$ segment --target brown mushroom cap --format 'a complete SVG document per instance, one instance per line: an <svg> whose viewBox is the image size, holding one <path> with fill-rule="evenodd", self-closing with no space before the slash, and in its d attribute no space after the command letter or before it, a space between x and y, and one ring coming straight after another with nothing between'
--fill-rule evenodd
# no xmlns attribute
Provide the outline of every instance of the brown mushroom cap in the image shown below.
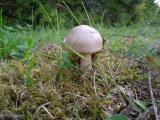
<svg viewBox="0 0 160 120"><path fill-rule="evenodd" d="M81 25L76 27L75 27L72 29L71 30L64 40L65 45L66 44L76 51L80 53L94 53L99 52L102 48L103 39L102 38L98 31L96 29L86 25Z"/></svg>

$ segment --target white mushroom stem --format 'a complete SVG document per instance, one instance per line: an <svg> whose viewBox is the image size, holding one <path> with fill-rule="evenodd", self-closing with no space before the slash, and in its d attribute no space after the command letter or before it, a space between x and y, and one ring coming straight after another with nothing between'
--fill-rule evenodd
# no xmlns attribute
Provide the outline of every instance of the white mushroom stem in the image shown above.
<svg viewBox="0 0 160 120"><path fill-rule="evenodd" d="M84 56L84 58L80 58L80 66L81 68L86 68L90 70L92 69L92 55L89 53L82 54ZM84 59L85 58L85 59Z"/></svg>

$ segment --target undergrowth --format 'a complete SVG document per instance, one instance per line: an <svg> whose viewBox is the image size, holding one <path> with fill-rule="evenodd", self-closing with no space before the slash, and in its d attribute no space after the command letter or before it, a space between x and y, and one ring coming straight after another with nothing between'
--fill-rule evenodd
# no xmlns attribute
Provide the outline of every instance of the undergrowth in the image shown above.
<svg viewBox="0 0 160 120"><path fill-rule="evenodd" d="M150 53L154 56L155 50L159 44L159 33L160 27L142 26L144 27L135 26L116 28L94 25L100 32L106 41L102 51L96 55L97 59L95 59L94 69L93 73L89 73L80 69L78 63L75 58L65 51L63 45L62 46L64 36L68 30L66 29L59 30L58 32L52 29L47 29L41 28L37 30L33 30L32 28L27 28L17 27L17 29L9 27L1 30L0 37L0 55L1 59L0 66L0 87L1 85L0 94L0 114L16 114L27 120L44 119L42 120L55 119L99 119L103 119L115 114L123 114L134 120L136 118L141 120L147 116L150 109L151 104L148 92L146 93L147 86L146 81L147 80L146 67L144 60L144 56ZM148 117L152 119L152 114ZM130 110L133 112L126 113Z"/></svg>

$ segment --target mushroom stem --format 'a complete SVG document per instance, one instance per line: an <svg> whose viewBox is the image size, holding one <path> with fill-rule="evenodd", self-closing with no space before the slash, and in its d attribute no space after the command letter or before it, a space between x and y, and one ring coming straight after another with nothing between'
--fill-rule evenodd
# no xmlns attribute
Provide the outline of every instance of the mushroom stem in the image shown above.
<svg viewBox="0 0 160 120"><path fill-rule="evenodd" d="M81 54L87 59L81 58L80 59L80 67L82 68L86 68L90 70L92 69L92 55L88 53L84 54Z"/></svg>

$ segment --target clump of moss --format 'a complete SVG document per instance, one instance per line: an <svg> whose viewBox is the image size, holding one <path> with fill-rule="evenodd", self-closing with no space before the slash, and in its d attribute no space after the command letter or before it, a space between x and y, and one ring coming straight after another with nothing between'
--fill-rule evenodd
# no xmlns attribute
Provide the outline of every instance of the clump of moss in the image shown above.
<svg viewBox="0 0 160 120"><path fill-rule="evenodd" d="M0 100L2 101L0 104L0 113L7 111L11 113L23 115L27 119L41 119L45 120L52 119L90 119L102 119L112 114L116 111L120 110L123 102L120 96L108 97L108 95L114 96L111 91L118 83L122 86L132 82L140 79L141 75L135 64L133 62L132 64L123 58L118 58L112 55L108 55L108 51L106 50L99 54L95 61L94 68L95 70L92 72L87 72L80 69L69 59L64 55L62 50L60 47L41 44L38 48L33 55L34 64L30 72L30 77L32 81L31 86L26 86L25 81L25 72L27 64L23 61L19 61L13 60L8 63L3 64L0 70L0 85L2 86L0 90ZM111 109L111 105L116 110L113 112ZM21 62L21 64L18 63Z"/></svg>

